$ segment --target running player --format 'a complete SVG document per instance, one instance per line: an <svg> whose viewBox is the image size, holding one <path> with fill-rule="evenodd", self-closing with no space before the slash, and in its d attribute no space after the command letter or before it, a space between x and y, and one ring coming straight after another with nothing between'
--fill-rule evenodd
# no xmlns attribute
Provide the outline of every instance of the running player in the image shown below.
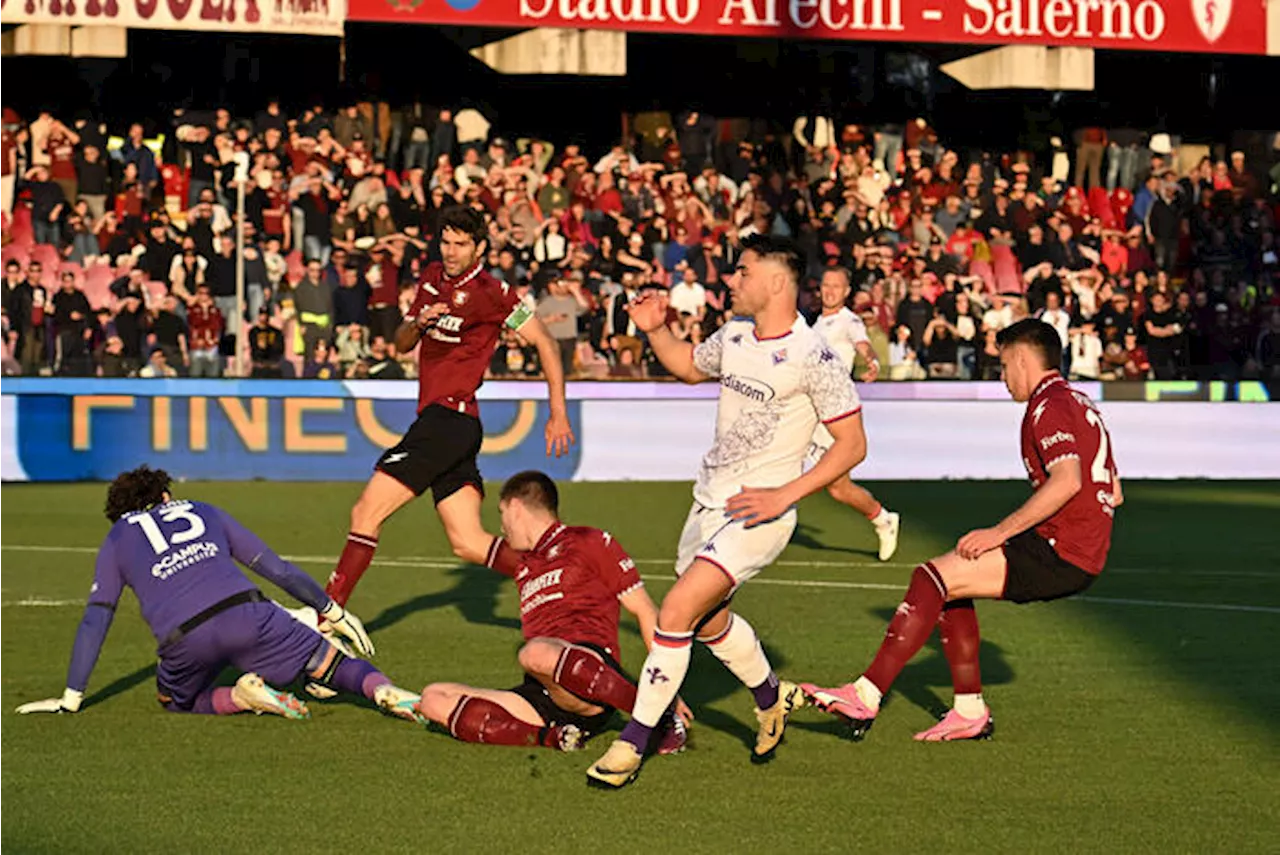
<svg viewBox="0 0 1280 855"><path fill-rule="evenodd" d="M1003 599L1018 603L1053 600L1084 592L1103 569L1110 544L1115 508L1122 504L1122 490L1102 416L1087 397L1071 388L1057 370L1062 358L1062 341L1053 327L1037 319L1024 319L999 332L998 340L1005 383L1014 400L1027 403L1021 430L1021 453L1034 490L1026 502L994 527L975 530L961 537L954 550L916 568L905 597L888 626L885 639L870 667L852 683L831 690L804 683L803 692L818 706L849 721L854 739L861 739L874 722L883 697L903 667L925 643L937 624L951 671L955 695L953 707L937 725L914 736L923 742L983 738L994 732L991 714L982 697L978 655L980 639L973 599Z"/></svg>
<svg viewBox="0 0 1280 855"><path fill-rule="evenodd" d="M475 397L503 327L515 331L537 348L549 391L550 416L545 430L547 455L566 453L574 439L567 415L563 369L556 341L508 285L495 279L485 269L486 225L482 216L470 208L452 207L440 217L440 250L443 261L428 266L419 282L417 296L395 337L397 352L408 352L418 345L419 375L418 417L398 444L383 452L363 492L352 510L348 538L325 592L343 606L373 559L382 525L394 513L429 489L454 553L464 561L510 571L517 559L514 551L484 530L480 516L484 485L476 461L484 438Z"/></svg>
<svg viewBox="0 0 1280 855"><path fill-rule="evenodd" d="M861 355L868 366L862 378L865 382L874 382L879 375L879 364L869 342L864 322L845 305L852 290L849 271L841 266L823 271L820 287L822 312L813 325L840 358L847 371L852 374L856 356ZM879 542L878 559L888 562L896 551L899 537L900 515L885 508L868 490L852 481L845 473L826 487L831 497L864 515L874 526ZM820 424L815 430L807 462L811 465L820 459L832 442L830 432Z"/></svg>
<svg viewBox="0 0 1280 855"><path fill-rule="evenodd" d="M636 778L653 729L675 699L687 673L694 634L753 692L759 728L752 760L768 761L782 738L788 715L804 700L796 685L777 679L750 623L727 608L734 591L780 555L796 527L795 503L849 472L866 454L858 394L839 358L796 312L798 284L804 270L799 256L791 242L767 236L747 238L730 286L736 317L698 346L678 340L665 326L666 302L662 295L641 297L629 308L635 324L646 333L658 358L675 377L692 384L717 377L721 386L714 444L703 460L694 491L694 502L678 545L677 580L662 602L653 644L643 668L632 718L604 756L588 770L588 782L618 788ZM819 419L833 435L832 445L812 469L801 474L807 449Z"/></svg>
<svg viewBox="0 0 1280 855"><path fill-rule="evenodd" d="M335 689L367 697L388 713L411 720L421 720L415 709L418 696L397 687L366 660L346 656L316 632L301 625L263 595L235 565L236 560L318 611L335 631L367 657L374 649L360 621L326 596L315 581L279 556L226 512L206 503L173 500L168 473L143 467L117 476L109 489L104 513L113 524L99 551L90 595L73 647L65 690L62 697L22 705L17 712L77 712L124 587L131 588L158 643L157 689L159 702L169 711L223 715L249 710L297 719L309 716L306 706L291 694L269 684L288 684L302 675ZM227 665L245 672L232 687L214 687L214 681Z"/></svg>
<svg viewBox="0 0 1280 855"><path fill-rule="evenodd" d="M520 563L512 575L519 586L524 643L517 657L526 675L522 684L510 690L479 689L456 683L432 683L423 690L420 711L428 718L446 727L453 736L465 742L575 749L606 725L615 710L632 711L637 687L623 672L617 658L619 604L636 617L646 646L651 646L658 613L637 572L634 562L610 534L593 528L565 526L558 518L558 491L553 481L541 472L524 472L510 478L502 488L499 504L506 541L521 552ZM684 747L684 721L673 717L663 732L659 753L673 753Z"/></svg>

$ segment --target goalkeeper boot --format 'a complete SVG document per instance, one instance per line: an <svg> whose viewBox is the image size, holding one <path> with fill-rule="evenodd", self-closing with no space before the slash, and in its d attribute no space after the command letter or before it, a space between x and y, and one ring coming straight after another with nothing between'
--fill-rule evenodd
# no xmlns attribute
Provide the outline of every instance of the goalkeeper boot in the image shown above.
<svg viewBox="0 0 1280 855"><path fill-rule="evenodd" d="M994 721L989 708L985 708L980 717L971 719L963 717L953 709L948 711L941 721L932 727L915 735L914 740L929 742L990 739L994 732Z"/></svg>
<svg viewBox="0 0 1280 855"><path fill-rule="evenodd" d="M232 690L232 698L239 707L250 710L259 715L266 713L297 720L310 718L306 704L288 692L277 690L265 683L259 675L252 673L245 673L237 681Z"/></svg>
<svg viewBox="0 0 1280 855"><path fill-rule="evenodd" d="M421 696L388 683L376 688L374 692L374 701L381 710L390 715L421 724L426 725L428 720L421 714L418 706L421 700Z"/></svg>
<svg viewBox="0 0 1280 855"><path fill-rule="evenodd" d="M803 706L805 702L804 695L799 686L789 681L781 680L778 687L778 698L774 705L766 709L755 708L755 713L759 723L756 744L751 758L753 763L764 763L772 759L773 754L783 737L790 714Z"/></svg>
<svg viewBox="0 0 1280 855"><path fill-rule="evenodd" d="M887 520L881 525L875 526L879 542L878 557L880 561L889 561L897 550L899 537L900 523L900 514L895 512L887 513Z"/></svg>
<svg viewBox="0 0 1280 855"><path fill-rule="evenodd" d="M587 770L587 782L589 786L607 789L619 789L634 780L639 774L643 759L638 749L630 743L620 739L613 742L607 752Z"/></svg>
<svg viewBox="0 0 1280 855"><path fill-rule="evenodd" d="M854 682L837 688L822 688L810 683L804 683L800 687L803 693L812 704L822 710L844 719L850 726L850 738L854 741L861 741L874 723L878 710L865 703L857 691Z"/></svg>

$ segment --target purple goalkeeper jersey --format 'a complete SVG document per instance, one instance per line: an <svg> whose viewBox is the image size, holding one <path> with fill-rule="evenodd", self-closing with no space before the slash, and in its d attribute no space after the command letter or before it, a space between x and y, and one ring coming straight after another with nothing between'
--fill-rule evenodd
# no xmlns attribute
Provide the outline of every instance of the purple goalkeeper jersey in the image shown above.
<svg viewBox="0 0 1280 855"><path fill-rule="evenodd" d="M233 595L257 588L236 565L237 560L251 568L269 550L264 543L227 513L203 502L176 500L145 511L124 515L113 525L98 553L89 604L115 608L125 585L135 592L144 618L158 642L189 619Z"/></svg>

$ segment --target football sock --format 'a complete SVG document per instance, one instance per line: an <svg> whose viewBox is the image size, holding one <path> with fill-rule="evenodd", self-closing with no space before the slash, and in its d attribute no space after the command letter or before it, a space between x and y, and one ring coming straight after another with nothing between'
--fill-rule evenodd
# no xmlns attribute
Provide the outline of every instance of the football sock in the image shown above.
<svg viewBox="0 0 1280 855"><path fill-rule="evenodd" d="M672 633L657 630L654 634L654 643L644 664L631 719L624 728L620 737L643 752L649 743L653 731L677 695L688 670L691 653L692 632Z"/></svg>
<svg viewBox="0 0 1280 855"><path fill-rule="evenodd" d="M888 514L883 505L877 501L874 509L866 514L867 519L878 526L888 521Z"/></svg>
<svg viewBox="0 0 1280 855"><path fill-rule="evenodd" d="M326 682L331 687L340 691L373 699L375 689L392 681L379 671L377 667L365 660L344 656L333 670L332 674Z"/></svg>
<svg viewBox="0 0 1280 855"><path fill-rule="evenodd" d="M544 725L535 725L519 719L499 704L484 698L464 694L448 719L448 731L456 738L465 742L512 746L532 746L555 747L554 729Z"/></svg>
<svg viewBox="0 0 1280 855"><path fill-rule="evenodd" d="M865 676L860 676L854 683L855 690L863 702L874 710L878 711L883 698L883 694L880 689Z"/></svg>
<svg viewBox="0 0 1280 855"><path fill-rule="evenodd" d="M489 549L486 561L486 566L504 575L514 577L518 572L522 554L508 545L503 537L495 537Z"/></svg>
<svg viewBox="0 0 1280 855"><path fill-rule="evenodd" d="M885 637L872 663L864 673L865 677L883 693L887 691L908 661L918 652L928 639L937 623L946 598L946 587L932 563L926 563L915 568L905 597L888 626Z"/></svg>
<svg viewBox="0 0 1280 855"><path fill-rule="evenodd" d="M196 696L191 712L198 714L225 715L235 714L244 711L234 701L232 687L218 687L207 689Z"/></svg>
<svg viewBox="0 0 1280 855"><path fill-rule="evenodd" d="M980 718L986 709L986 705L980 692L975 694L958 694L954 696L953 708L957 713L965 718L972 719Z"/></svg>
<svg viewBox="0 0 1280 855"><path fill-rule="evenodd" d="M943 650L950 667L955 695L980 695L982 688L979 658L980 641L979 628L973 599L963 599L948 603L943 608L938 623Z"/></svg>
<svg viewBox="0 0 1280 855"><path fill-rule="evenodd" d="M378 541L376 537L350 532L336 568L333 572L326 587L326 592L338 605L345 606L359 580L369 567L377 548Z"/></svg>
<svg viewBox="0 0 1280 855"><path fill-rule="evenodd" d="M724 631L713 637L701 640L722 663L752 691L758 709L767 709L776 704L778 696L778 681L763 650L755 631L747 621L734 613L730 613L728 625Z"/></svg>
<svg viewBox="0 0 1280 855"><path fill-rule="evenodd" d="M636 701L636 685L612 667L596 652L582 647L568 646L562 651L553 675L554 682L578 697L630 713Z"/></svg>

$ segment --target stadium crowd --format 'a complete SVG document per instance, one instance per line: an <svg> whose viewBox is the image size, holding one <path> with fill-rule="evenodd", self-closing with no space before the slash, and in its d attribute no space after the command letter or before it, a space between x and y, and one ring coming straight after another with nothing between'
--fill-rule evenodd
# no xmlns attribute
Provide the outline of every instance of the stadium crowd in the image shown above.
<svg viewBox="0 0 1280 855"><path fill-rule="evenodd" d="M149 138L141 123L119 128L44 112L27 120L3 111L4 372L11 375L220 376L242 341L252 377L401 378L416 371L412 354L396 354L392 336L421 269L431 259L438 216L447 205L473 205L490 221L488 268L519 291L559 341L572 377L658 377L663 372L623 309L630 297L650 287L669 291L671 328L679 337L700 341L731 315L727 286L743 237L761 232L791 236L809 259L801 310L811 318L822 309L816 282L834 266L851 280L850 307L864 319L885 379L998 377L997 332L1025 315L1040 316L1060 331L1071 376L1081 379L1280 379L1280 260L1275 227L1280 204L1280 141L1265 162L1159 133L1083 127L1045 152L963 152L950 148L925 118L875 129L804 115L786 130L692 112L636 114L621 144L589 155L570 140L503 139L479 111L347 104L331 114L315 105L291 116L273 101L253 117L179 110ZM511 333L495 351L490 373L496 377L539 375L536 353ZM248 152L243 259L236 254L236 152ZM236 320L236 262L243 264L247 311Z"/></svg>

